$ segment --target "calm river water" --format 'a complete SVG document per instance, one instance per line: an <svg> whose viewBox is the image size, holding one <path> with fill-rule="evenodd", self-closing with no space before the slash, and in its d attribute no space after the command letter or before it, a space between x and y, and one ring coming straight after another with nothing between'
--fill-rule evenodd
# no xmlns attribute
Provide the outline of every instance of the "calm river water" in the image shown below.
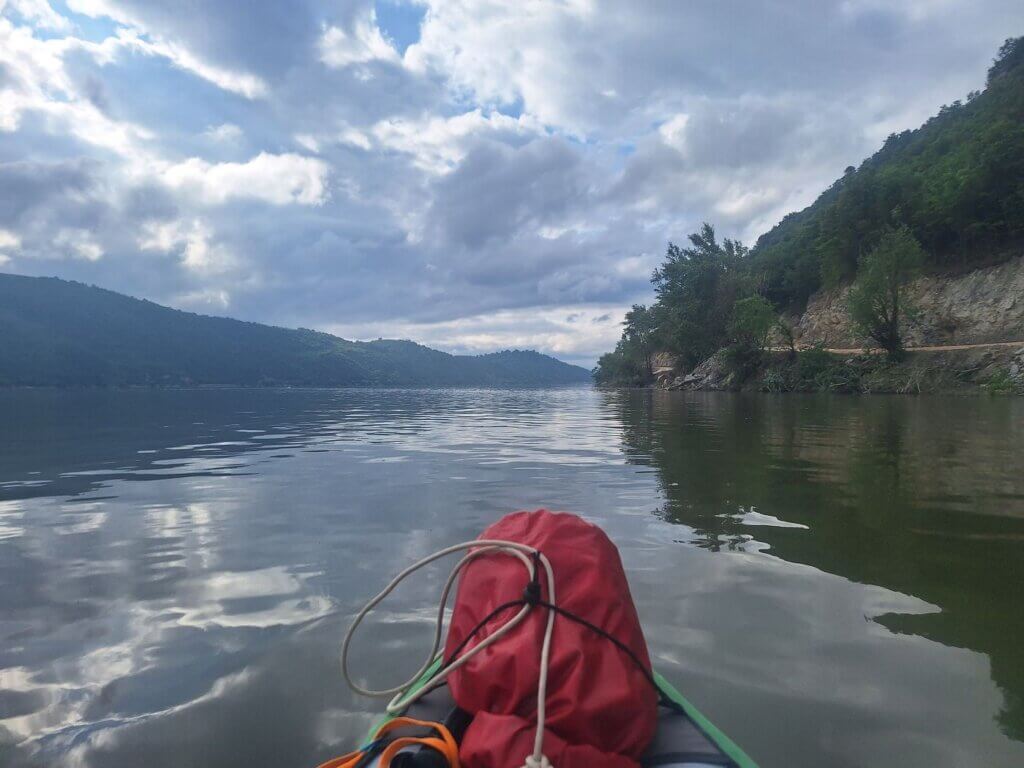
<svg viewBox="0 0 1024 768"><path fill-rule="evenodd" d="M0 766L309 767L348 748L367 728L379 703L357 699L343 686L335 657L352 612L398 568L443 545L467 539L506 511L544 506L578 512L603 526L620 548L657 667L764 766L1024 766L1024 403L1021 399L770 396L599 391L584 389L545 390L0 392ZM446 568L401 589L355 651L367 681L386 685L413 671L428 647L429 621Z"/></svg>

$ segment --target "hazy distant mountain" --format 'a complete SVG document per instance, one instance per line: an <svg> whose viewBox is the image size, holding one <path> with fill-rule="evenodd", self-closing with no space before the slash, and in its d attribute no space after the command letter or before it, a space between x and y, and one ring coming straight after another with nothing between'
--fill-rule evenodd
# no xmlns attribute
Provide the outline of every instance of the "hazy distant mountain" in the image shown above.
<svg viewBox="0 0 1024 768"><path fill-rule="evenodd" d="M477 356L450 355L409 341L352 342L324 333L303 329L295 330L184 312L94 287L55 278L37 278L0 274L0 385L102 386L107 385L227 385L362 386L377 385L436 386L526 386L574 384L591 380L587 370L532 351L507 351Z"/></svg>

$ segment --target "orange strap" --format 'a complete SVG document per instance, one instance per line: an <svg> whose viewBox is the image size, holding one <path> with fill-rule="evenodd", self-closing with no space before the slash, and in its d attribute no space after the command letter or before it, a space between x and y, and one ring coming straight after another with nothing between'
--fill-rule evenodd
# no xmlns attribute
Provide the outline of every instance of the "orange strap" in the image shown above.
<svg viewBox="0 0 1024 768"><path fill-rule="evenodd" d="M381 755L380 760L380 768L389 768L391 760L402 748L418 744L432 748L441 753L446 759L451 768L460 768L458 752L458 747L452 735L444 725L435 722L418 720L406 717L398 717L386 723L377 731L376 738L398 728L413 726L429 728L437 733L441 737L401 737L390 743Z"/></svg>
<svg viewBox="0 0 1024 768"><path fill-rule="evenodd" d="M441 737L400 737L391 742L381 754L379 764L381 768L389 768L392 759L402 749L407 746L420 745L434 749L443 755L451 768L460 768L457 742L444 725L436 722L418 720L406 717L397 717L383 724L374 735L374 741L396 729L408 727L424 727L436 732ZM358 750L322 763L318 768L353 768L363 756L364 750Z"/></svg>
<svg viewBox="0 0 1024 768"><path fill-rule="evenodd" d="M318 768L352 768L363 755L363 751L354 751L342 756L331 759L321 764Z"/></svg>

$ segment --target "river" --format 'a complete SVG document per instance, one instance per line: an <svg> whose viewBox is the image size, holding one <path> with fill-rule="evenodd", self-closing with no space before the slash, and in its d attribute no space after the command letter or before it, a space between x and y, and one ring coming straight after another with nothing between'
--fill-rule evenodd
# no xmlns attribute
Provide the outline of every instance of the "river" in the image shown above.
<svg viewBox="0 0 1024 768"><path fill-rule="evenodd" d="M776 766L1024 766L1024 399L785 396L576 390L362 390L0 391L0 766L309 767L352 746L371 724L378 703L350 695L338 672L337 649L350 616L399 568L437 548L471 537L507 510L542 507L575 511L602 526L619 546L657 668L765 768ZM446 568L401 588L355 649L357 669L377 688L405 677L428 649L431 614Z"/></svg>

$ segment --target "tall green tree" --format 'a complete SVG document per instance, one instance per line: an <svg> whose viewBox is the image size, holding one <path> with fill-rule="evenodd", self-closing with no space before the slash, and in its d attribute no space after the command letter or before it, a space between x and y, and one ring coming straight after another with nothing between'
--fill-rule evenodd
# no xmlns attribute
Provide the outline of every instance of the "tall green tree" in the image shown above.
<svg viewBox="0 0 1024 768"><path fill-rule="evenodd" d="M664 264L654 271L652 279L656 294L659 319L659 335L688 368L708 358L725 341L733 304L749 281L741 270L748 249L739 241L726 239L718 243L714 227L704 222L699 232L689 235L690 245L682 248L670 242Z"/></svg>
<svg viewBox="0 0 1024 768"><path fill-rule="evenodd" d="M652 379L653 375L654 338L656 332L655 313L644 305L634 304L626 314L623 324L623 338L637 366L642 372L645 378Z"/></svg>
<svg viewBox="0 0 1024 768"><path fill-rule="evenodd" d="M908 227L904 226L884 233L877 246L862 259L857 280L850 291L848 300L851 318L859 331L873 340L893 358L899 357L903 350L901 322L912 310L907 301L904 289L905 284L919 274L925 256L920 245Z"/></svg>

